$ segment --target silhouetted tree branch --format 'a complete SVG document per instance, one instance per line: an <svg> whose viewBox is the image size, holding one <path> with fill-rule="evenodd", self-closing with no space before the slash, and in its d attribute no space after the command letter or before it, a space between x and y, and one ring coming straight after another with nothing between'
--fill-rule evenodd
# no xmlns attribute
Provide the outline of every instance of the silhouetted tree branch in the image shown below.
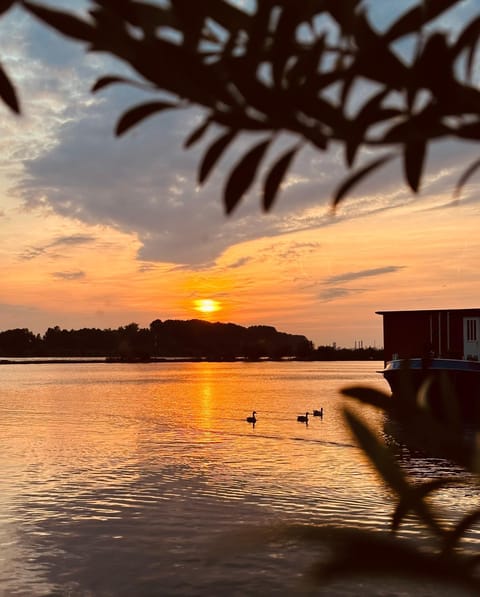
<svg viewBox="0 0 480 597"><path fill-rule="evenodd" d="M332 195L336 206L356 183L394 158L402 160L404 180L414 193L420 188L429 146L435 140L453 138L475 141L480 140L480 92L474 78L476 51L480 28L480 16L465 24L455 39L430 27L435 18L459 4L461 0L424 0L399 17L383 32L373 26L361 0L310 0L296 3L289 0L262 0L243 10L225 0L174 0L161 6L133 0L93 0L88 19L24 0L0 1L0 15L17 3L66 37L86 44L87 51L107 53L129 65L138 75L138 81L106 74L93 85L94 93L114 84L138 85L160 94L161 99L134 106L119 118L115 133L120 136L153 114L195 105L205 109L204 121L185 139L185 148L199 141L214 123L224 129L206 150L198 169L198 182L204 184L219 160L243 131L265 132L265 137L244 154L226 177L224 200L226 212L231 212L250 188L260 171L265 169L262 207L270 210L295 157L307 143L324 152L334 142L342 145L346 167L352 171ZM0 65L0 96L13 112L20 112L16 91ZM354 170L359 151L372 148L384 152L359 169ZM274 146L278 132L289 132L298 138L286 152ZM407 38L416 40L414 56L407 59L397 47ZM455 188L457 193L480 166L480 160L468 166Z"/></svg>

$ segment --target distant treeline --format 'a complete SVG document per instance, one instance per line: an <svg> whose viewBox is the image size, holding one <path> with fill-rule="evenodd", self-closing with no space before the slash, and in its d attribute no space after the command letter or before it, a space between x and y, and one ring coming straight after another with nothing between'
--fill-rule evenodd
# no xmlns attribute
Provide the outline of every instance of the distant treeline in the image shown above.
<svg viewBox="0 0 480 597"><path fill-rule="evenodd" d="M156 320L148 328L140 328L138 324L133 323L114 329L85 328L77 330L66 330L56 326L47 330L44 335L36 334L25 328L8 330L0 333L0 357L109 357L127 360L148 360L152 358L171 357L206 358L210 360L232 360L239 357L254 360L267 357L272 359L293 358L304 360L334 360L383 359L383 351L370 348L354 350L329 347L314 348L313 343L302 335L295 335L277 331L274 327L261 325L246 327L230 323L212 323L199 320Z"/></svg>

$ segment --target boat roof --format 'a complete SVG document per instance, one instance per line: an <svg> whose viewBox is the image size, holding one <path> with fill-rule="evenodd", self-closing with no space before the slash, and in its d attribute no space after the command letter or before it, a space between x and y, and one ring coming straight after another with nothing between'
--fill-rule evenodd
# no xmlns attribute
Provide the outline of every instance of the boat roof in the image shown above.
<svg viewBox="0 0 480 597"><path fill-rule="evenodd" d="M476 308L454 308L434 309L417 309L395 310L385 310L375 311L376 314L384 315L385 314L415 313L429 313L452 312L468 312L472 313L476 312L480 312L480 307Z"/></svg>

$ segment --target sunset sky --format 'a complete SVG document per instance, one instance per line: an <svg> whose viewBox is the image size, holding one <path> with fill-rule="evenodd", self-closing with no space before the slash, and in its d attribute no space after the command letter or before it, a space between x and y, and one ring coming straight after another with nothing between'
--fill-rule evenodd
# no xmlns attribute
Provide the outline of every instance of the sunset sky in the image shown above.
<svg viewBox="0 0 480 597"><path fill-rule="evenodd" d="M39 334L55 324L63 328L116 327L134 322L147 327L152 320L204 318L244 325L267 324L286 332L304 334L317 345L335 342L341 346L382 344L382 322L375 310L480 307L480 175L472 178L457 203L451 197L462 170L478 156L478 147L450 142L439 144L430 151L422 192L414 198L403 183L398 161L361 184L333 217L329 209L332 194L345 172L340 147L323 154L307 149L297 158L273 212L263 214L256 186L232 216L225 217L221 200L224 178L235 158L224 159L204 187L197 189L196 172L205 144L185 151L182 143L200 115L195 111L153 117L118 140L112 133L119 115L139 99L138 93L121 87L91 96L90 88L99 75L118 73L119 67L96 55L85 55L81 46L61 39L16 9L0 20L0 59L16 85L24 115L16 118L0 103L0 331L24 326ZM480 12L480 0L465 0L458 11L446 15L438 26L451 30ZM392 17L380 1L367 3L379 27ZM194 308L200 299L216 300L222 309L212 313L200 313ZM89 3L58 1L51 5L82 7ZM414 2L399 2L403 10Z"/></svg>

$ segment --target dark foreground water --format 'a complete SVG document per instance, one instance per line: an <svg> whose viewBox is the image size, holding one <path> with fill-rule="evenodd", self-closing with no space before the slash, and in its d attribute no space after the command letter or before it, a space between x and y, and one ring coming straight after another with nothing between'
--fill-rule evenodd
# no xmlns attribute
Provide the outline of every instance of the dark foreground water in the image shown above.
<svg viewBox="0 0 480 597"><path fill-rule="evenodd" d="M0 596L35 596L57 595L73 597L175 595L289 595L302 593L328 595L435 595L442 591L437 587L343 579L329 586L311 587L304 572L322 551L317 547L294 542L265 544L260 539L260 529L267 525L306 523L387 530L393 504L350 436L341 418L342 399L337 391L344 385L364 383L387 391L387 385L376 372L381 363L264 363L79 364L11 365L0 367ZM438 503L447 516L458 517L462 512L477 505L478 496L461 484L439 493ZM405 462L411 474L423 479L457 472L444 461L413 457ZM385 428L381 413L362 406L361 414L381 431ZM311 418L308 426L297 422L296 415L324 407L324 419ZM411 520L402 533L422 536L423 529ZM466 540L474 547L480 543L480 533L470 533ZM258 422L253 428L244 418L256 409Z"/></svg>

